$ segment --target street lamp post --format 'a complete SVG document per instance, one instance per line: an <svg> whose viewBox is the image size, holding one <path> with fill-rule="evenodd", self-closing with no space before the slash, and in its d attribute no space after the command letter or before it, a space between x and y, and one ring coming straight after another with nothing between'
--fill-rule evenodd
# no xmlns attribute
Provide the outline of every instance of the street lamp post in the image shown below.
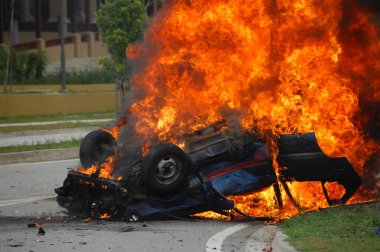
<svg viewBox="0 0 380 252"><path fill-rule="evenodd" d="M65 4L65 0L60 0L60 4L61 4L59 20L60 24L60 44L61 49L60 53L61 65L61 71L60 75L61 79L61 92L65 92L66 90L66 75L65 56L65 28L64 30L65 22L64 17L65 11L64 13Z"/></svg>
<svg viewBox="0 0 380 252"><path fill-rule="evenodd" d="M13 29L14 23L14 6L15 0L12 0L11 3L11 10L10 21L9 34L8 51L8 55L6 64L6 68L4 84L4 91L8 93L8 89L7 84L8 86L12 78L12 61L13 59L12 48L14 40L14 33Z"/></svg>

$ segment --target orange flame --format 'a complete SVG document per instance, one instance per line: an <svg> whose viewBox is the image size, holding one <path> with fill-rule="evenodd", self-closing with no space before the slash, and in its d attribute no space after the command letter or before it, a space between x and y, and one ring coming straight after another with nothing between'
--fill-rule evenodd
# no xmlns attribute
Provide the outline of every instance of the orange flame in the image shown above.
<svg viewBox="0 0 380 252"><path fill-rule="evenodd" d="M331 156L346 156L361 176L376 172L365 168L365 163L371 155L380 151L378 140L374 140L374 130L368 130L369 126L380 127L376 118L376 106L380 99L380 43L376 27L367 11L360 7L358 1L323 0L319 1L291 0L258 0L254 3L242 0L176 0L166 2L163 8L153 19L141 45L132 45L126 49L128 57L135 60L143 59L142 67L132 77L132 85L143 90L146 96L131 106L130 113L137 118L134 130L147 141L142 147L143 155L150 149L152 136L184 146L183 140L177 137L221 120L238 120L244 129L256 129L272 147L272 155L276 170L281 169L276 162L277 151L274 142L279 135L312 132L316 132L319 144L325 153ZM251 195L231 197L239 209L257 216L275 216L279 218L287 218L298 213L328 206L318 182L293 182L288 185L293 196L300 205L298 210L283 193L284 209L278 209L272 187ZM99 166L100 177L118 179L112 177L114 156ZM349 202L358 202L374 199L374 195L362 188ZM339 197L344 190L337 184L328 184L327 188L332 197ZM120 127L126 123L122 120L111 130L102 129L117 138ZM78 170L91 175L98 170L98 166Z"/></svg>
<svg viewBox="0 0 380 252"><path fill-rule="evenodd" d="M105 213L101 215L100 218L103 219L108 219L112 216L107 213Z"/></svg>
<svg viewBox="0 0 380 252"><path fill-rule="evenodd" d="M142 68L132 76L132 84L144 90L147 97L131 106L131 113L138 118L135 128L142 137L156 135L162 140L177 141L177 136L222 119L237 118L245 129L256 128L271 143L280 134L315 132L321 147L326 154L333 156L345 156L362 176L364 164L373 153L379 152L379 143L369 138L365 130L375 114L366 106L380 100L380 66L379 62L380 46L375 24L370 20L370 14L360 8L355 1L324 0L320 1L290 0L279 1L259 0L254 3L242 0L223 0L219 1L199 0L189 1L177 0L167 2L165 7L154 17L142 44L130 46L131 58L145 58ZM270 188L262 192L250 196L233 197L238 206L251 213L262 215L275 214L284 217L296 214L297 210L284 198L286 208L280 213L275 208L274 194ZM311 183L293 183L289 185L296 199L303 203L302 208L313 209L327 206L320 187ZM340 187L329 188L338 196L342 191ZM361 192L356 201L365 199L365 193Z"/></svg>
<svg viewBox="0 0 380 252"><path fill-rule="evenodd" d="M114 170L114 163L115 156L110 156L104 163L100 164L95 164L88 168L79 168L75 170L77 171L86 174L90 175L95 173L98 172L99 172L99 176L97 177L103 178L114 179L112 175L112 174Z"/></svg>
<svg viewBox="0 0 380 252"><path fill-rule="evenodd" d="M127 123L125 119L123 118L121 118L114 127L110 130L103 128L101 130L108 133L112 135L117 142L118 139L118 134L122 126L123 127Z"/></svg>

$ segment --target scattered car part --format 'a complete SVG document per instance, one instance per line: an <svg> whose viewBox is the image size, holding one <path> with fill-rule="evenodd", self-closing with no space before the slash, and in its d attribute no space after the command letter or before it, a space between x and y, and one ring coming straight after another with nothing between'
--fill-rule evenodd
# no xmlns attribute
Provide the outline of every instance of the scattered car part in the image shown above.
<svg viewBox="0 0 380 252"><path fill-rule="evenodd" d="M114 149L117 145L115 138L109 133L100 129L88 133L81 142L79 155L82 166L86 168L91 166L95 164L99 164L107 160L108 157L114 154Z"/></svg>

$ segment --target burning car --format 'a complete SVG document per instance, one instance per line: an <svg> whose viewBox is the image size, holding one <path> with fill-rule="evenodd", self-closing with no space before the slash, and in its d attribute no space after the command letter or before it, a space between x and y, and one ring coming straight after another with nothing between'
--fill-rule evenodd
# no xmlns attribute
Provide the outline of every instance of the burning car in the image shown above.
<svg viewBox="0 0 380 252"><path fill-rule="evenodd" d="M317 181L321 183L324 195L329 205L344 204L349 200L362 183L361 179L345 157L331 158L323 153L318 144L314 133L285 135L280 136L275 145L279 152L274 161L271 155L272 147L253 132L231 133L231 129L224 120L184 136L185 144L182 148L170 142L158 142L152 145L145 155L141 154L126 164L122 152L125 148L110 131L101 129L91 132L84 138L80 148L80 159L84 169L70 169L62 187L56 189L58 203L72 214L96 218L109 217L131 221L142 219L182 217L210 210L219 213L228 215L231 211L245 215L242 211L236 208L233 200L226 198L229 196L251 194L273 186L278 207L283 208L281 187L294 205L298 206L286 183L290 181ZM340 198L332 199L325 185L328 182L336 182L343 186L345 191ZM111 176L102 174L112 165ZM275 170L273 162L277 162L283 169Z"/></svg>

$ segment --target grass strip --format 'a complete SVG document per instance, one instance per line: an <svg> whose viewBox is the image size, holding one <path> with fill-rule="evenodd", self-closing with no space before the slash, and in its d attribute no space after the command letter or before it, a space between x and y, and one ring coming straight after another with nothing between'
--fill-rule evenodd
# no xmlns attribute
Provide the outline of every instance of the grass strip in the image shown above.
<svg viewBox="0 0 380 252"><path fill-rule="evenodd" d="M357 204L353 205L337 207L322 210L318 212L313 212L300 215L285 221L283 228L283 232L288 235L290 244L300 251L332 251L336 252L357 251L380 251L380 236L376 235L376 230L380 225L380 202L375 203Z"/></svg>
<svg viewBox="0 0 380 252"><path fill-rule="evenodd" d="M41 130L65 129L70 128L84 128L88 127L101 128L106 127L110 125L110 121L109 123L100 122L102 123L63 123L48 125L40 125L20 126L4 127L0 127L0 133L18 132L22 131Z"/></svg>
<svg viewBox="0 0 380 252"><path fill-rule="evenodd" d="M12 94L18 94L22 95L35 94L40 94L55 93L58 91L52 90L16 90L11 93ZM114 93L115 91L116 90L107 89L109 90L103 89L105 90L89 90L91 91L85 90L69 90L65 93L72 94L85 94L92 93L90 94L101 93ZM0 91L1 96L2 95L9 94L9 92Z"/></svg>
<svg viewBox="0 0 380 252"><path fill-rule="evenodd" d="M20 145L14 146L0 147L0 153L23 152L22 151L44 150L47 149L66 148L75 147L79 147L81 142L82 142L82 139L76 139L68 141L67 141L56 143L58 142L49 142L44 144L28 145Z"/></svg>
<svg viewBox="0 0 380 252"><path fill-rule="evenodd" d="M103 112L91 113L70 114L68 115L59 114L53 115L38 115L30 116L8 117L0 117L0 123L4 124L7 123L12 123L33 122L63 121L68 120L80 120L99 119L103 119L114 118L115 116L115 112L109 111L111 112L107 112L101 113Z"/></svg>

